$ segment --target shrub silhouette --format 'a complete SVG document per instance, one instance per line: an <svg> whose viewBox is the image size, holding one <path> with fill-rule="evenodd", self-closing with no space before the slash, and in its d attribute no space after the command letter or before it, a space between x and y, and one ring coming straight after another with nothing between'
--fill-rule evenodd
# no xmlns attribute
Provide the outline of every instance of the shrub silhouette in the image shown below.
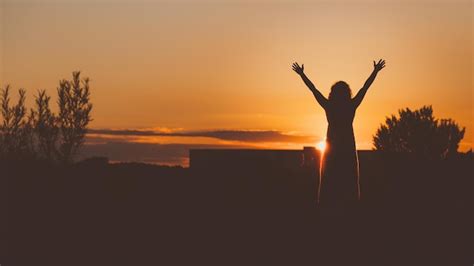
<svg viewBox="0 0 474 266"><path fill-rule="evenodd" d="M61 161L66 162L70 162L80 147L83 143L88 123L92 120L90 114L93 105L90 102L89 79L87 78L80 80L80 72L73 72L73 78L71 81L67 80L62 80L58 89L57 89L59 98L58 99L59 110L58 119L59 131L61 136L59 148L59 156Z"/></svg>
<svg viewBox="0 0 474 266"><path fill-rule="evenodd" d="M2 123L0 126L0 155L3 157L15 158L28 156L31 152L31 128L29 124L29 120L26 115L27 110L25 106L26 95L26 91L23 89L18 90L19 96L18 102L14 105L10 106L10 86L7 85L1 92L1 112L3 119Z"/></svg>
<svg viewBox="0 0 474 266"><path fill-rule="evenodd" d="M80 72L73 72L73 80L61 80L57 89L58 95L57 105L60 112L56 115L50 109L50 98L44 90L39 90L35 100L35 105L27 116L27 110L25 106L26 92L23 88L19 90L19 102L15 105L10 107L10 88L8 84L1 92L1 111L3 120L0 129L0 155L4 158L24 159L29 158L39 158L54 162L70 163L84 141L88 123L92 120L90 114L92 107L90 101L89 78L81 79Z"/></svg>
<svg viewBox="0 0 474 266"><path fill-rule="evenodd" d="M399 110L399 118L394 115L387 117L385 123L380 126L373 138L373 143L376 150L394 152L407 152L414 153L423 157L432 158L445 158L457 153L459 143L464 136L465 128L460 129L459 125L453 119L436 119L433 115L433 110L431 106L424 106L417 110L413 111L408 108Z"/></svg>
<svg viewBox="0 0 474 266"><path fill-rule="evenodd" d="M56 145L58 144L59 130L57 126L57 118L51 110L49 105L50 97L45 94L47 93L43 90L39 90L35 100L35 109L31 111L32 122L32 126L36 140L37 146L37 150L38 156L50 161L54 161L57 155Z"/></svg>

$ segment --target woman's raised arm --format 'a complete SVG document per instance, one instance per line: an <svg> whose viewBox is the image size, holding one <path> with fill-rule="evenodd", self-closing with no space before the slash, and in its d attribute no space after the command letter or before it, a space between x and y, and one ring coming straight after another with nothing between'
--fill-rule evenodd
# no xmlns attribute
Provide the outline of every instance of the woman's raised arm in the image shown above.
<svg viewBox="0 0 474 266"><path fill-rule="evenodd" d="M353 99L353 102L356 109L361 103L364 98L367 91L375 79L379 71L383 69L385 66L385 60L380 59L377 64L374 60L373 62L374 66L374 70L366 81L364 85Z"/></svg>
<svg viewBox="0 0 474 266"><path fill-rule="evenodd" d="M318 103L325 109L328 101L315 86L304 73L304 64L301 65L303 66L299 66L299 64L295 62L294 64L293 62L292 69L298 74L299 74L303 81L313 94Z"/></svg>

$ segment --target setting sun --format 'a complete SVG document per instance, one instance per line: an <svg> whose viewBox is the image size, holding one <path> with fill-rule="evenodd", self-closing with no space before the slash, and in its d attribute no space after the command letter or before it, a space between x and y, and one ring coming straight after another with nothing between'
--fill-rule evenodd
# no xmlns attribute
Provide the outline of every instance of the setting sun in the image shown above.
<svg viewBox="0 0 474 266"><path fill-rule="evenodd" d="M319 151L324 152L326 148L326 141L324 140L321 141L316 144L316 147Z"/></svg>

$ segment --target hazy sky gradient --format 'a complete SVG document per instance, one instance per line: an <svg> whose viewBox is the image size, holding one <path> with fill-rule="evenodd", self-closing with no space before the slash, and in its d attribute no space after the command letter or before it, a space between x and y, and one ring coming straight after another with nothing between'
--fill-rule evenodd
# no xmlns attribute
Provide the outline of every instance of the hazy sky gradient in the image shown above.
<svg viewBox="0 0 474 266"><path fill-rule="evenodd" d="M358 148L371 148L372 136L385 117L404 107L416 108L431 104L438 118L453 118L467 129L462 150L472 147L473 111L472 79L473 45L473 6L471 1L206 1L34 1L0 0L1 62L0 84L27 88L30 96L35 90L45 88L54 97L59 78L69 78L73 70L80 70L91 79L92 97L94 105L92 127L132 129L148 128L165 128L189 130L225 129L271 130L324 137L327 126L324 113L300 79L289 67L293 61L304 62L307 75L326 96L333 82L344 80L350 84L355 94L371 72L373 59L384 58L388 65L379 75L357 113L354 126Z"/></svg>

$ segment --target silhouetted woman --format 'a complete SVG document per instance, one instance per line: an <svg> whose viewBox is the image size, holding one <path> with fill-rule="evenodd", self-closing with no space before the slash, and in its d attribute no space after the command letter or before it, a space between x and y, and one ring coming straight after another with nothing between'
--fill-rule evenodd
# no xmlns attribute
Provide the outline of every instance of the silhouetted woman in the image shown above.
<svg viewBox="0 0 474 266"><path fill-rule="evenodd" d="M352 125L357 107L360 105L368 89L376 77L378 72L385 67L385 61L381 59L377 62L373 62L374 69L370 76L354 98L352 98L350 86L344 81L338 81L332 86L328 99L325 98L304 73L304 63L301 67L297 62L292 65L293 70L300 75L304 82L314 95L318 103L324 108L328 122L328 126L326 140L326 146L321 163L320 182L318 194L318 201L321 206L340 208L344 209L353 207L360 197L360 193L358 163L354 134Z"/></svg>

